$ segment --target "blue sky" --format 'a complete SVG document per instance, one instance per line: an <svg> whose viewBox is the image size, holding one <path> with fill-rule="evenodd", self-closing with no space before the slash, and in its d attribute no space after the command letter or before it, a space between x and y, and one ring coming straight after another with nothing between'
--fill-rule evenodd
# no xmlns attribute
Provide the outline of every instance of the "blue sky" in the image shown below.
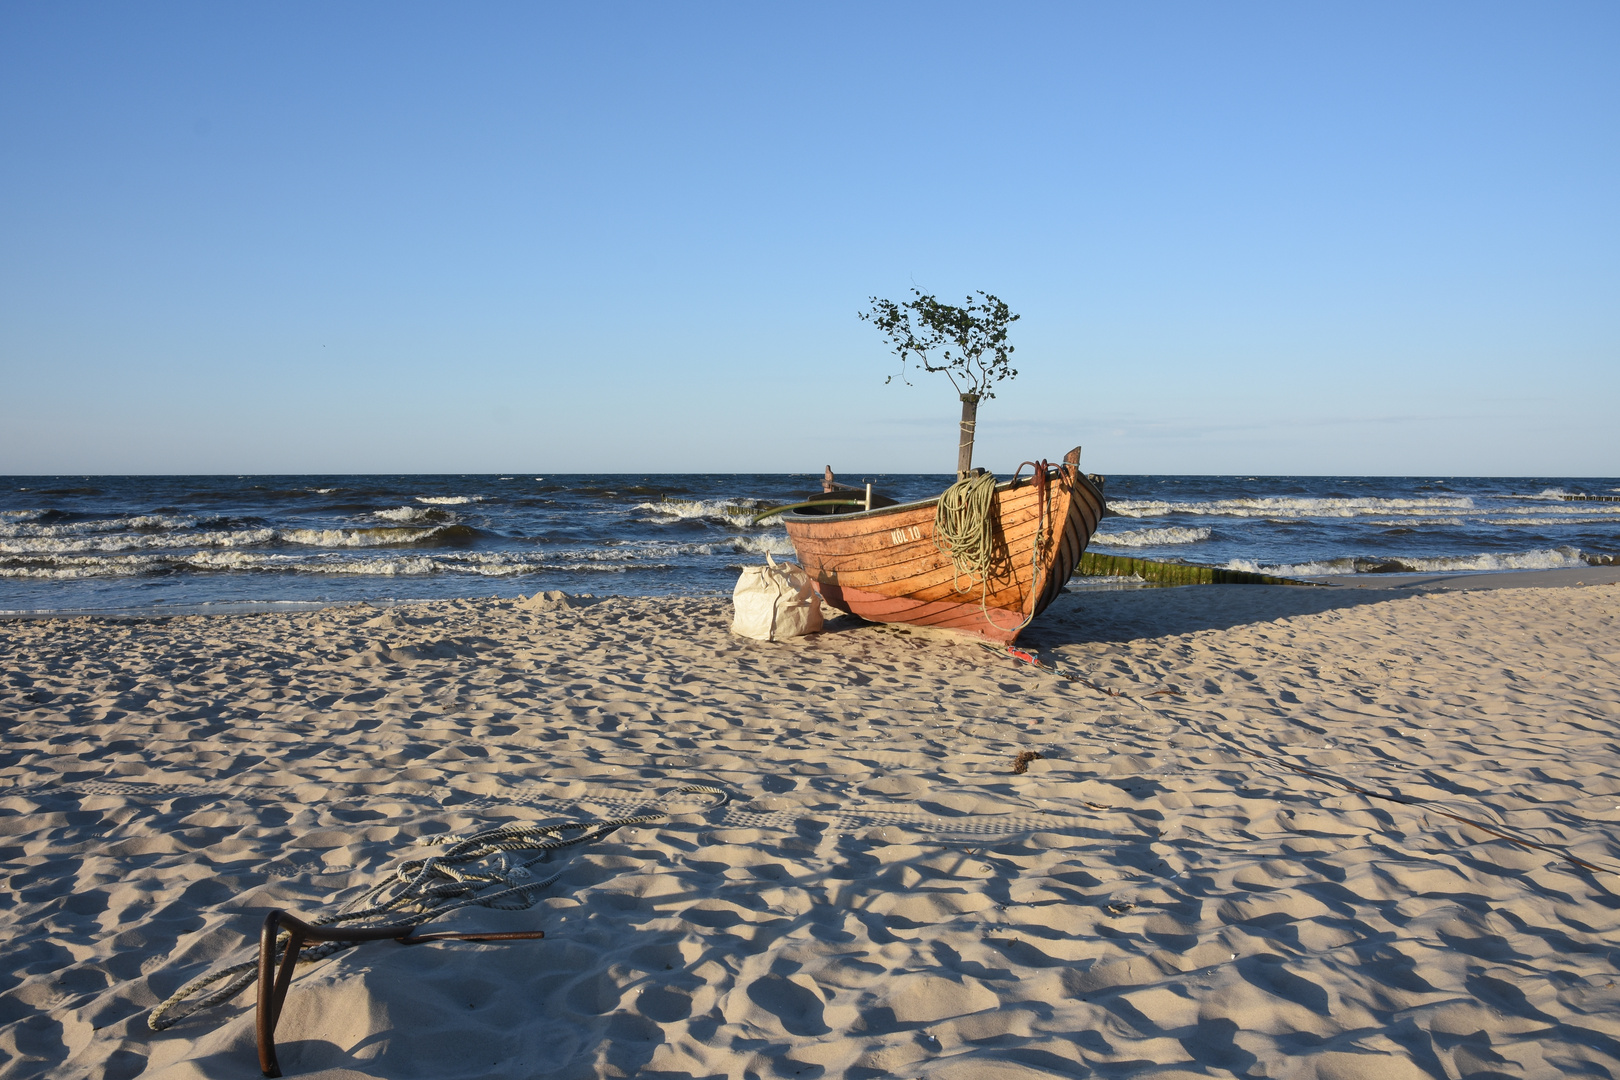
<svg viewBox="0 0 1620 1080"><path fill-rule="evenodd" d="M428 4L6 4L0 14L0 473L476 471L950 471L958 403L941 376L884 386L896 362L857 313L870 295L903 298L913 285L950 301L984 288L1012 304L1018 378L982 407L978 463L999 471L1084 443L1086 466L1099 472L1616 475L1620 461L1620 8L1610 3L1197 4L1124 5Z"/></svg>

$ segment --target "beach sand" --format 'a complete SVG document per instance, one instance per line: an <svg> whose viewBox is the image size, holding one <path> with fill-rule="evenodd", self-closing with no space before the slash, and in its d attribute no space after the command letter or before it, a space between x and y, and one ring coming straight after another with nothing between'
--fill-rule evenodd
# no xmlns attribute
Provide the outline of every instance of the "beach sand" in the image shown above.
<svg viewBox="0 0 1620 1080"><path fill-rule="evenodd" d="M305 969L292 986L277 1037L288 1077L923 1077L997 1080L1036 1076L1523 1077L1620 1073L1620 873L1620 585L1586 585L1459 592L1224 586L1066 594L1023 639L1070 680L960 639L839 619L811 638L768 644L730 636L728 599L622 599L536 611L493 599L221 618L39 620L0 623L0 848L7 884L0 907L0 1077L256 1077L252 991L153 1034L149 1009L215 964L251 958L265 910L326 913L423 849L416 837L669 807L674 815L562 856L563 874L528 911L462 910L443 929L544 929L544 941L363 945ZM692 781L724 788L727 806L667 793Z"/></svg>

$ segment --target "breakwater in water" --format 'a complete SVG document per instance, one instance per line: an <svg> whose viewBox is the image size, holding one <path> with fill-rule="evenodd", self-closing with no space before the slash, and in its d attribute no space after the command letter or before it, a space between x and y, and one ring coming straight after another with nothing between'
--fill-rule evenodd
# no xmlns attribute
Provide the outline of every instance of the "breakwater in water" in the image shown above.
<svg viewBox="0 0 1620 1080"><path fill-rule="evenodd" d="M1168 585L1216 584L1312 585L1317 583L1247 571L1183 563L1166 563L1137 558L1085 552L1082 556L1076 571L1081 576L1137 577L1152 583Z"/></svg>

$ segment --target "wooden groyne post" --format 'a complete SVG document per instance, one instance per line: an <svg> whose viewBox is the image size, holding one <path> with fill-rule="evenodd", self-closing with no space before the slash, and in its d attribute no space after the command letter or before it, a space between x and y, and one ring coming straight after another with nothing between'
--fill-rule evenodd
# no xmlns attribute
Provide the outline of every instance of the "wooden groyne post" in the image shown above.
<svg viewBox="0 0 1620 1080"><path fill-rule="evenodd" d="M1084 552L1075 573L1084 576L1137 576L1147 581L1168 585L1215 584L1252 584L1306 586L1316 586L1322 583L1223 568L1191 564L1163 563L1143 559Z"/></svg>

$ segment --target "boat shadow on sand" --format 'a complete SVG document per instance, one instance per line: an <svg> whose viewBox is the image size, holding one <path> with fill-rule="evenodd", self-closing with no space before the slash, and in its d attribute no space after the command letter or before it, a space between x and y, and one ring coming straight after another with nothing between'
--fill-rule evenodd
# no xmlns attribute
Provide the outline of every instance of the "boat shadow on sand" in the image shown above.
<svg viewBox="0 0 1620 1080"><path fill-rule="evenodd" d="M1410 594L1393 591L1268 585L1199 585L1164 588L1140 588L1104 591L1066 591L1022 633L1018 643L1037 648L1090 643L1118 643L1216 630L1392 600Z"/></svg>

